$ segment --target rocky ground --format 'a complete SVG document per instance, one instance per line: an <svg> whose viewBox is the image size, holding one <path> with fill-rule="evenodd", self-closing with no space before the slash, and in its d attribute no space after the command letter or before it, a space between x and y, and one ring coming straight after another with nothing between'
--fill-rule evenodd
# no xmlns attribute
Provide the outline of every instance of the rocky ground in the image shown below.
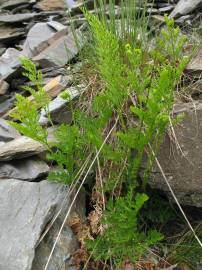
<svg viewBox="0 0 202 270"><path fill-rule="evenodd" d="M22 85L27 83L21 74L19 56L26 56L33 60L42 70L44 81L44 88L51 97L50 112L55 124L71 122L71 114L67 106L67 101L62 99L59 94L68 87L72 100L86 90L84 83L74 86L74 75L78 70L80 64L74 60L79 50L71 31L70 20L67 10L73 15L73 19L76 24L76 30L80 41L84 41L82 32L85 27L85 20L79 9L82 3L71 0L44 0L40 1L32 0L0 0L0 155L0 270L40 270L44 268L55 239L71 200L67 186L46 181L46 177L49 171L49 165L44 159L44 147L39 143L21 135L6 122L9 112L13 109L16 93L23 93ZM202 87L200 79L202 72L202 48L197 53L188 66L186 71L188 75L195 78L195 88L189 97L185 96L185 102L181 102L174 107L174 114L185 111L185 117L180 126L175 128L172 134L168 134L160 152L160 157L163 167L172 187L182 204L202 207L202 166L201 162L202 150L202 103L200 98ZM166 1L160 0L149 3L147 12L161 25L165 12L171 15L181 27L190 29L201 20L201 0ZM66 225L56 246L53 257L48 269L55 270L76 269L72 261L72 254L78 247L78 243L70 227ZM158 168L153 168L150 183L152 187L160 189L169 194L167 187L164 183ZM85 201L84 194L81 194L74 210L83 219L85 215ZM59 210L59 217L44 238L41 236ZM46 113L42 111L40 121L42 125L47 124ZM92 2L87 0L86 4L92 8ZM74 59L70 69L68 63ZM50 128L50 141L52 138ZM192 100L186 100L191 96Z"/></svg>

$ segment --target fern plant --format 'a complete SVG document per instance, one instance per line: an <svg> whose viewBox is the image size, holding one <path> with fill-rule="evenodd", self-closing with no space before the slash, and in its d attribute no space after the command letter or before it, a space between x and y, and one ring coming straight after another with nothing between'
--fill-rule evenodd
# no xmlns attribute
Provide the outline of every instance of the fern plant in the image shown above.
<svg viewBox="0 0 202 270"><path fill-rule="evenodd" d="M31 94L33 99L28 98L23 96L19 94L16 94L15 108L10 115L12 119L18 120L18 122L10 121L11 125L18 130L23 134L44 144L48 147L47 137L48 135L47 130L40 125L39 122L40 115L38 111L40 107L44 108L47 112L48 106L50 100L43 87L42 86L43 80L41 71L37 71L35 64L30 60L24 57L20 58L22 66L24 69L23 75L29 79L34 85L34 87L24 86L23 88Z"/></svg>
<svg viewBox="0 0 202 270"><path fill-rule="evenodd" d="M104 146L99 156L99 165L92 168L96 172L101 170L104 176L103 190L105 196L108 200L106 213L104 211L102 221L105 228L104 233L86 245L93 251L95 259L112 259L118 266L128 259L133 263L152 245L163 238L161 234L151 230L145 232L140 220L141 210L148 199L145 193L145 186L149 171L153 164L153 157L150 151L151 147L156 155L170 121L170 115L175 98L175 89L188 59L182 56L182 49L186 40L174 26L174 22L166 17L167 28L161 32L153 48L147 50L138 42L129 44L128 39L124 40L108 27L106 20L100 19L84 10L85 15L89 23L95 46L96 63L95 67L103 86L101 91L93 93L93 98L89 110L75 109L73 121L70 125L63 124L56 129L54 142L48 142L48 137L47 127L41 127L39 123L40 109L44 109L49 119L49 123L53 125L49 112L49 103L50 99L42 86L42 78L41 74L30 60L22 58L22 64L25 71L24 75L33 82L34 86L24 88L32 95L32 99L16 95L16 107L11 116L15 121L10 123L23 134L41 142L48 148L48 159L56 163L56 168L49 174L49 179L70 184L75 178L86 157L89 156L93 158L102 144L107 132L112 124L116 122L116 128L109 137L108 141ZM147 157L143 185L139 185L138 178L145 156ZM61 98L68 98L66 90ZM137 194L137 188L143 192Z"/></svg>
<svg viewBox="0 0 202 270"><path fill-rule="evenodd" d="M163 239L162 235L154 230L151 230L146 233L144 231L141 227L139 223L139 213L145 202L149 199L147 195L138 193L134 196L133 192L129 192L125 197L120 197L117 199L115 204L111 199L107 205L107 209L103 220L103 224L106 225L106 230L96 240L96 245L94 242L90 241L87 242L87 247L91 250L93 250L93 256L98 260L107 260L112 259L116 266L121 266L122 263L127 259L135 263L145 252L150 246Z"/></svg>
<svg viewBox="0 0 202 270"><path fill-rule="evenodd" d="M139 220L135 218L137 214L135 209L140 202L141 207L146 201L144 193L134 198L138 184L137 180L142 164L143 158L147 153L147 163L144 175L143 188L145 188L148 173L153 163L153 156L147 146L151 147L156 155L170 121L170 116L175 98L175 89L177 84L188 61L188 58L181 55L183 46L186 40L184 36L179 36L179 28L175 29L173 21L165 17L167 28L161 32L155 48L149 51L145 51L136 44L124 44L120 42L116 35L108 29L106 22L91 15L85 11L86 17L90 25L96 45L97 65L98 71L105 84L105 88L102 93L99 93L95 100L96 107L93 107L100 116L101 119L105 114L104 109L107 105L108 114L106 118L105 125L109 121L108 117L117 114L120 118L120 124L118 132L114 135L119 144L115 145L114 152L121 151L123 157L127 157L127 165L122 176L126 178L124 191L125 197L119 197L109 201L107 205L107 210L103 218L103 223L107 225L104 234L88 244L97 259L111 259L115 262L123 263L127 258L132 262L137 259L143 254L147 247L153 244L163 237L156 232L148 233L147 237L143 237L142 232L137 229L140 225ZM130 108L132 115L125 112L123 107L129 102L132 104ZM124 120L127 114L127 121ZM173 50L173 46L177 49Z"/></svg>

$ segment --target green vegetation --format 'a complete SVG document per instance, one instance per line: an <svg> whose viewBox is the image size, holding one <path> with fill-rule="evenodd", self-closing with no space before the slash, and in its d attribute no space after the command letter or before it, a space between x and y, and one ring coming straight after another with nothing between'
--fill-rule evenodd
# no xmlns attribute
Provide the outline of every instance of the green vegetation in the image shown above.
<svg viewBox="0 0 202 270"><path fill-rule="evenodd" d="M73 109L73 119L71 125L63 124L55 130L55 142L48 142L48 136L47 127L39 126L40 108L44 109L51 125L53 125L49 111L49 104L50 100L42 86L42 78L41 74L30 60L24 58L20 59L25 70L24 74L36 86L24 88L33 95L33 100L20 95L16 96L16 108L11 116L15 121L10 123L23 134L32 138L42 143L47 147L49 160L54 161L57 165L49 176L50 180L62 182L69 184L73 183L87 157L93 159L101 147L112 126L114 127L100 153L97 162L93 168L95 175L102 175L101 182L96 182L94 188L98 194L102 194L103 199L94 198L94 204L104 209L101 222L104 229L99 236L94 235L95 240L88 240L86 245L96 260L111 260L115 266L120 266L126 260L135 262L154 244L163 239L162 235L155 230L145 228L144 224L141 219L141 212L148 198L146 191L147 179L154 160L152 152L157 153L166 131L171 121L170 116L175 98L175 90L188 60L187 56L183 57L182 50L187 38L180 34L179 28L175 28L173 21L165 17L166 26L150 46L145 47L143 41L138 41L137 32L132 31L132 39L120 37L111 25L101 16L94 16L83 10L89 24L94 46L94 55L95 59L93 68L99 77L99 82L102 86L100 91L94 89L93 96L88 109ZM69 99L68 90L60 96L65 99ZM141 182L139 175L144 175ZM174 119L173 124L179 120Z"/></svg>

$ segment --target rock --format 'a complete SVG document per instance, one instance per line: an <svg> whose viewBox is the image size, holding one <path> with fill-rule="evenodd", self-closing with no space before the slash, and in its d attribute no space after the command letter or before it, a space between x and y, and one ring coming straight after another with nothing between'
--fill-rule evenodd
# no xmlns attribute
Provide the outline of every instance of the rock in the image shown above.
<svg viewBox="0 0 202 270"><path fill-rule="evenodd" d="M5 46L4 48L2 43L0 46L0 56L2 56L2 55L6 50Z"/></svg>
<svg viewBox="0 0 202 270"><path fill-rule="evenodd" d="M19 58L22 54L22 53L14 48L8 48L4 54L0 57L0 79L1 77L6 79L7 77L16 71L16 70L20 65Z"/></svg>
<svg viewBox="0 0 202 270"><path fill-rule="evenodd" d="M81 44L82 36L81 32L77 29L75 35L71 32L67 35L61 37L57 39L53 39L50 45L39 54L35 57L34 56L33 60L39 63L41 67L46 68L46 67L63 66L67 64L72 58L76 56L79 50L79 44ZM75 39L76 34L77 38L77 42Z"/></svg>
<svg viewBox="0 0 202 270"><path fill-rule="evenodd" d="M57 244L51 261L48 268L50 270L76 270L76 266L71 266L71 254L73 254L78 247L79 247L74 235L73 234L71 229L67 226L64 227L66 228L62 231L60 239ZM44 269L56 237L60 228L60 224L62 223L62 219L58 221L53 226L50 232L44 239L37 248L36 251L35 256L32 267L32 270L39 270Z"/></svg>
<svg viewBox="0 0 202 270"><path fill-rule="evenodd" d="M152 14L158 14L158 9L154 8L147 8L147 13Z"/></svg>
<svg viewBox="0 0 202 270"><path fill-rule="evenodd" d="M49 170L49 166L43 161L38 158L27 159L26 157L26 159L18 160L7 162L0 162L0 179L13 179L11 178L28 181L32 181L47 174Z"/></svg>
<svg viewBox="0 0 202 270"><path fill-rule="evenodd" d="M64 99L60 96L56 97L55 99L50 102L49 107L49 111L51 118L54 123L70 123L72 119L72 114L70 109L68 109L67 105L70 101L78 96L84 92L86 86L84 85L79 85L76 87L70 87L65 91L61 94L67 94L69 98L68 99ZM42 109L39 122L40 122L41 125L44 125L48 123L48 119L46 117L46 112Z"/></svg>
<svg viewBox="0 0 202 270"><path fill-rule="evenodd" d="M159 12L162 13L166 13L172 10L173 10L174 6L173 5L169 5L164 7L159 8Z"/></svg>
<svg viewBox="0 0 202 270"><path fill-rule="evenodd" d="M9 87L9 85L6 81L0 80L0 96L5 95Z"/></svg>
<svg viewBox="0 0 202 270"><path fill-rule="evenodd" d="M8 142L16 138L20 137L20 135L18 131L12 127L4 120L0 118L0 141L7 142Z"/></svg>
<svg viewBox="0 0 202 270"><path fill-rule="evenodd" d="M46 23L36 23L29 31L24 45L23 46L23 54L27 56L27 57L31 57L35 56L42 51L41 50L38 50L42 43L48 40L52 37L54 36L54 34L59 30L56 30L53 26L53 20L52 24ZM66 29L66 27L58 22L54 22L57 23L57 24L58 29L60 25L60 30L65 29Z"/></svg>
<svg viewBox="0 0 202 270"><path fill-rule="evenodd" d="M21 38L24 34L25 33L23 28L14 28L10 27L3 25L5 26L0 26L0 42L9 42L13 40Z"/></svg>
<svg viewBox="0 0 202 270"><path fill-rule="evenodd" d="M56 31L60 31L66 29L66 28L67 27L62 24L56 21L52 21L54 20L47 22L47 25L54 29Z"/></svg>
<svg viewBox="0 0 202 270"><path fill-rule="evenodd" d="M62 11L50 11L44 12L46 11L37 13L36 12L30 13L20 13L12 14L0 15L0 22L3 23L10 24L21 23L32 20L32 19L40 17L45 17L53 15L64 15L64 12Z"/></svg>
<svg viewBox="0 0 202 270"><path fill-rule="evenodd" d="M184 103L175 105L174 112L176 115L184 113L184 120L174 128L177 139L181 148L181 152L172 135L172 141L167 134L164 143L162 144L158 158L170 184L180 203L187 205L193 205L198 207L202 207L202 187L201 183L202 169L201 156L202 158L202 127L201 123L202 115L202 102L194 101L191 103ZM150 185L155 188L161 189L170 195L168 188L157 166L154 166L151 174Z"/></svg>
<svg viewBox="0 0 202 270"><path fill-rule="evenodd" d="M195 57L191 60L189 64L187 65L186 70L188 72L200 75L202 74L202 49L201 47Z"/></svg>
<svg viewBox="0 0 202 270"><path fill-rule="evenodd" d="M6 114L9 110L10 109L12 108L14 103L15 99L16 98L12 97L10 98L9 98L4 101L0 103L0 116L2 116Z"/></svg>
<svg viewBox="0 0 202 270"><path fill-rule="evenodd" d="M39 45L41 43L45 41L54 35L55 31L45 23L36 23L29 31L24 45L23 46L23 52L29 57L35 56L37 53L37 48Z"/></svg>
<svg viewBox="0 0 202 270"><path fill-rule="evenodd" d="M66 6L65 0L44 0L37 3L36 7L44 11L50 11L59 10L63 10L67 7Z"/></svg>
<svg viewBox="0 0 202 270"><path fill-rule="evenodd" d="M61 219L57 220L53 230L49 231L50 239L48 235L49 242L41 245L36 249L36 257L34 260L35 253L35 249L38 243L39 238L46 227L61 206L68 191L67 186L60 184L52 183L45 181L37 183L21 181L13 179L8 180L4 180L0 182L0 236L0 269L11 270L42 270L43 268L40 264L42 259L44 262L47 258L41 258L39 251L42 252L42 255L47 254L50 248L50 244L51 239L55 239L57 233L55 228L59 227ZM66 225L61 238L56 248L56 252L53 254L54 258L54 264L58 260L57 266L60 262L65 259L63 255L66 251L69 253L73 252L77 247L77 242L70 228ZM66 201L63 205L65 206L65 211L67 211L69 204L69 197L67 196ZM50 268L53 269L64 269L62 268ZM57 258L60 253L61 258Z"/></svg>
<svg viewBox="0 0 202 270"><path fill-rule="evenodd" d="M165 22L165 20L164 16L160 15L152 15L151 17L155 23L161 24Z"/></svg>
<svg viewBox="0 0 202 270"><path fill-rule="evenodd" d="M170 17L173 18L179 17L179 16L188 14L189 13L196 9L201 3L202 5L202 0L180 0L172 12L171 11Z"/></svg>
<svg viewBox="0 0 202 270"><path fill-rule="evenodd" d="M48 95L51 99L59 95L60 92L65 89L68 84L68 80L72 78L65 76L60 75L50 80L44 87L44 89ZM14 108L10 110L5 114L4 113L4 118L9 118L9 115L15 111L15 108ZM29 96L29 99L32 101L34 101L34 97L33 96ZM0 114L1 116L1 112L0 110Z"/></svg>
<svg viewBox="0 0 202 270"><path fill-rule="evenodd" d="M31 3L32 1L32 3L35 1L31 0L6 0L8 1L4 1L3 4L1 4L0 8L4 9L11 10L17 7L22 5Z"/></svg>
<svg viewBox="0 0 202 270"><path fill-rule="evenodd" d="M27 21L32 19L37 16L39 15L36 13L20 13L18 14L12 14L4 15L0 15L0 22L3 23L9 23L9 24L13 23L17 23Z"/></svg>
<svg viewBox="0 0 202 270"><path fill-rule="evenodd" d="M189 14L187 15L182 16L174 21L177 23L182 24L186 21L190 19L191 19L191 15Z"/></svg>
<svg viewBox="0 0 202 270"><path fill-rule="evenodd" d="M68 84L68 79L69 81L70 77L60 75L56 77L51 79L44 87L45 90L48 95L52 98L57 97L61 91L62 91L66 88Z"/></svg>
<svg viewBox="0 0 202 270"><path fill-rule="evenodd" d="M45 151L45 147L43 145L36 141L30 138L23 136L21 136L3 145L0 149L0 161L2 161L16 159L22 158L39 154L44 152Z"/></svg>

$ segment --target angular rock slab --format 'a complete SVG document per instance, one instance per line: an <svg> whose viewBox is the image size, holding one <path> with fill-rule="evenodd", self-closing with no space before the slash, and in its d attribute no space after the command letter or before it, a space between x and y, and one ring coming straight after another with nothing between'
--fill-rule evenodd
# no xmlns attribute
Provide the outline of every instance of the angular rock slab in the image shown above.
<svg viewBox="0 0 202 270"><path fill-rule="evenodd" d="M2 178L3 179L13 179L11 178L28 181L32 181L47 174L49 171L49 166L43 161L38 158L29 158L31 159L25 158L27 159L18 160L7 162L0 162L0 182Z"/></svg>
<svg viewBox="0 0 202 270"><path fill-rule="evenodd" d="M43 0L38 3L37 3L36 7L44 11L49 11L60 10L64 10L66 7L65 0Z"/></svg>
<svg viewBox="0 0 202 270"><path fill-rule="evenodd" d="M73 86L62 92L61 94L65 94L68 95L68 99L63 99L60 95L58 96L49 103L49 108L48 108L51 118L54 123L71 123L72 119L72 114L71 109L67 107L67 104L75 98L82 94L85 90L87 85L81 84L75 87ZM48 119L45 111L42 108L39 121L40 125L44 125L48 123Z"/></svg>
<svg viewBox="0 0 202 270"><path fill-rule="evenodd" d="M7 10L11 9L12 11L12 9L21 5L28 4L32 1L30 0L9 0L7 1L3 1L3 4L1 4L0 8L5 9L9 9Z"/></svg>
<svg viewBox="0 0 202 270"><path fill-rule="evenodd" d="M42 153L46 150L44 146L40 143L30 138L24 136L20 136L20 137L15 139L12 141L5 143L0 149L0 161L4 161L9 160L22 158L35 155Z"/></svg>
<svg viewBox="0 0 202 270"><path fill-rule="evenodd" d="M6 78L10 75L15 72L15 71L20 65L19 58L22 54L22 53L14 48L8 48L5 52L0 58L0 77Z"/></svg>
<svg viewBox="0 0 202 270"><path fill-rule="evenodd" d="M8 41L16 40L24 35L24 29L20 28L14 28L3 25L4 26L0 26L0 42L4 42L4 43Z"/></svg>
<svg viewBox="0 0 202 270"><path fill-rule="evenodd" d="M0 269L5 270L35 270L32 266L35 253L35 248L42 232L47 224L56 213L63 201L68 190L65 185L44 181L37 183L33 183L15 180L14 178L10 180L5 180L0 182ZM72 241L68 242L72 244L72 250L75 246L75 240L73 237L72 233L68 228L67 232ZM69 198L67 198L66 205L69 206Z"/></svg>
<svg viewBox="0 0 202 270"><path fill-rule="evenodd" d="M0 97L5 95L8 91L9 87L9 85L6 81L0 80Z"/></svg>
<svg viewBox="0 0 202 270"><path fill-rule="evenodd" d="M53 37L57 30L56 30L47 23L41 22L43 23L36 23L29 31L24 45L23 46L23 55L25 55L28 57L32 57L40 53L39 49L41 44L46 41L52 37ZM57 23L61 30L62 29L66 28L66 27L58 22L56 22L54 23ZM54 22L52 20L52 25Z"/></svg>
<svg viewBox="0 0 202 270"><path fill-rule="evenodd" d="M167 134L164 142L161 146L160 152L158 158L166 176L174 192L180 203L187 205L191 205L199 207L202 207L202 123L202 102L195 101L192 103L184 103L176 105L174 109L175 114L179 114L183 113L184 115L183 121L174 127L176 137L181 148L181 150L176 145L176 141L171 135L172 141ZM149 182L152 187L160 189L170 195L168 188L162 176L158 167L154 166L152 170L151 177Z"/></svg>
<svg viewBox="0 0 202 270"><path fill-rule="evenodd" d="M75 251L78 247L78 243L75 238L73 234L71 229L67 226L66 225L61 234L60 239L57 244L54 251L53 255L48 267L48 270L76 270L76 267L71 265L71 256ZM36 249L35 257L33 262L32 269L33 270L39 270L44 269L48 259L49 255L54 244L55 239L57 236L59 230L62 223L62 219L58 219L54 224L49 233L43 240Z"/></svg>
<svg viewBox="0 0 202 270"><path fill-rule="evenodd" d="M180 0L173 11L171 12L170 17L174 18L177 17L182 16L180 15L185 15L191 12L197 8L201 3L202 5L202 0Z"/></svg>
<svg viewBox="0 0 202 270"><path fill-rule="evenodd" d="M40 66L44 68L49 67L63 66L67 64L68 62L69 61L77 55L83 43L82 38L82 33L78 30L76 30L75 33L76 34L70 33L68 35L62 36L55 40L53 39L50 45L40 53L37 56L33 57L33 60L39 63ZM75 35L77 39L76 41L75 39Z"/></svg>
<svg viewBox="0 0 202 270"><path fill-rule="evenodd" d="M202 73L202 49L201 47L195 57L191 60L189 64L187 65L186 70L187 71L193 74L196 74L200 76Z"/></svg>
<svg viewBox="0 0 202 270"><path fill-rule="evenodd" d="M20 14L12 14L4 15L0 15L0 22L3 23L9 23L9 24L13 23L17 23L27 21L32 19L37 16L37 13L23 13L25 14L18 13Z"/></svg>
<svg viewBox="0 0 202 270"><path fill-rule="evenodd" d="M18 137L20 137L20 136L19 132L8 124L4 119L0 118L0 141L7 142L8 142Z"/></svg>

